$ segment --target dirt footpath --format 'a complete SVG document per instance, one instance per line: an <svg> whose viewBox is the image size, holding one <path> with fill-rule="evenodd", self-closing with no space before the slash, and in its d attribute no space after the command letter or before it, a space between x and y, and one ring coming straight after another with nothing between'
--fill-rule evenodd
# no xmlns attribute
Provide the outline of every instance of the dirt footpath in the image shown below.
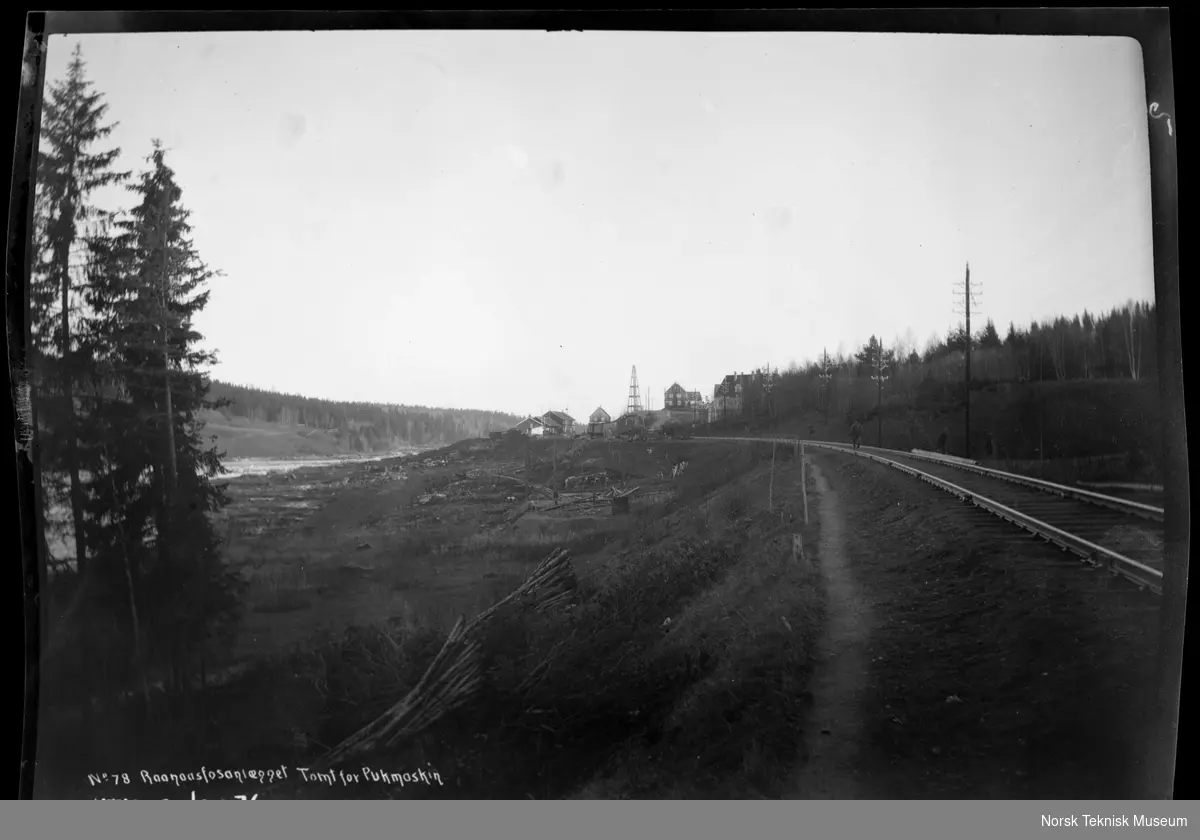
<svg viewBox="0 0 1200 840"><path fill-rule="evenodd" d="M821 453L811 456L820 472L822 530L821 563L829 588L829 626L814 699L819 710L808 737L814 755L798 776L796 798L1144 799L1144 774L1158 632L1158 600L1087 566L975 508L951 502L937 490L889 468L845 455Z"/></svg>
<svg viewBox="0 0 1200 840"><path fill-rule="evenodd" d="M790 799L851 799L872 798L861 786L858 770L862 722L862 708L869 677L867 646L873 622L872 612L857 583L846 555L843 537L844 521L839 498L818 466L810 465L818 496L817 514L821 519L821 539L818 547L819 571L826 587L827 603L827 626L818 648L811 686L813 701L807 747L808 758L796 776Z"/></svg>

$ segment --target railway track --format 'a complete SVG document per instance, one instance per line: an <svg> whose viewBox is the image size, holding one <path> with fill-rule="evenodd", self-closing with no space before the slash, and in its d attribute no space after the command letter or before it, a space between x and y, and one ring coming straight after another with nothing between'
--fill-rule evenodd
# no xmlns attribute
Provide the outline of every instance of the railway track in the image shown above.
<svg viewBox="0 0 1200 840"><path fill-rule="evenodd" d="M862 457L896 468L930 484L1002 520L1129 581L1139 587L1161 595L1163 559L1164 511L1159 507L978 466L974 462L918 452L906 452L863 446L856 450L851 445L784 438L721 438L696 438L696 440L763 443L774 442L840 452L857 457Z"/></svg>

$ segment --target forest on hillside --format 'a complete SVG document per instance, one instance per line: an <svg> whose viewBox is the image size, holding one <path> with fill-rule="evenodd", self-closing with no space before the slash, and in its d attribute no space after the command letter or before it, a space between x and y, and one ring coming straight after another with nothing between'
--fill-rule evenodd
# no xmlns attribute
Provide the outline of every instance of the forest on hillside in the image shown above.
<svg viewBox="0 0 1200 840"><path fill-rule="evenodd" d="M508 429L522 418L503 413L468 409L448 409L377 403L341 402L278 392L212 380L209 386L210 398L221 402L220 412L227 418L237 417L289 427L318 429L337 433L353 440L352 450L381 451L400 443L417 445L449 443L469 438L486 437L490 432Z"/></svg>
<svg viewBox="0 0 1200 840"><path fill-rule="evenodd" d="M931 448L940 431L947 428L953 451L968 451L961 424L969 393L973 418L969 451L977 455L1021 459L1132 454L1133 461L1153 471L1159 457L1160 415L1157 385L1158 367L1154 303L1131 301L1106 313L1062 316L1021 328L1011 323L1002 337L991 320L970 337L961 324L943 337L933 336L919 349L910 334L887 345L874 335L852 354L840 350L783 370L759 368L746 377L740 410L713 416L713 421L775 425L805 416L822 418L827 428L841 429L853 421L880 421L884 431L883 445L898 448ZM970 351L970 387L967 378L967 347Z"/></svg>
<svg viewBox="0 0 1200 840"><path fill-rule="evenodd" d="M961 324L944 337L932 336L920 350L911 336L895 339L889 347L875 334L860 348L849 354L842 350L790 366L785 370L760 368L748 375L741 412L744 416L766 418L817 408L843 414L867 409L854 399L863 384L872 383L872 392L881 391L885 398L911 392L924 382L966 385L968 348L972 391L1001 383L1035 383L1081 381L1156 381L1158 370L1154 303L1132 301L1101 315L1060 316L1045 322L1034 321L1025 329L1010 323L1003 338L990 318L976 334L969 336Z"/></svg>

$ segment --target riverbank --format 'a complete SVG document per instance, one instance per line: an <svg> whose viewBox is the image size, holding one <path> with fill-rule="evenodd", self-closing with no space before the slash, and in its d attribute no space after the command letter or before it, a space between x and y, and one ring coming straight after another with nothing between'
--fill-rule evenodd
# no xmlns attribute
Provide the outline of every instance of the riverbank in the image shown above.
<svg viewBox="0 0 1200 840"><path fill-rule="evenodd" d="M218 484L231 488L236 497L245 495L241 491L243 485L238 479L253 479L244 487L253 487L256 479L271 475L282 476L299 471L320 471L330 468L342 468L414 456L436 448L435 446L406 446L382 453L358 453L327 456L316 455L296 456L228 458L223 461L226 472L213 480ZM49 562L52 569L73 569L75 547L69 508L61 505L50 505L46 518L47 543L51 556ZM84 481L90 480L86 472L80 472ZM218 520L228 514L218 514ZM324 480L318 474L317 481ZM295 499L282 501L301 501Z"/></svg>

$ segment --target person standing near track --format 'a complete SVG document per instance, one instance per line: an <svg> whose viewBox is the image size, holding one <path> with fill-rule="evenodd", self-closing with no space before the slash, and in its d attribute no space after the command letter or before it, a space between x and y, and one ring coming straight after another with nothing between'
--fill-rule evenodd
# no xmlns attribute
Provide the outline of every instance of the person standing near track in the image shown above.
<svg viewBox="0 0 1200 840"><path fill-rule="evenodd" d="M861 425L857 420L852 424L850 432L852 442L855 449L859 448L862 435L862 429Z"/></svg>

